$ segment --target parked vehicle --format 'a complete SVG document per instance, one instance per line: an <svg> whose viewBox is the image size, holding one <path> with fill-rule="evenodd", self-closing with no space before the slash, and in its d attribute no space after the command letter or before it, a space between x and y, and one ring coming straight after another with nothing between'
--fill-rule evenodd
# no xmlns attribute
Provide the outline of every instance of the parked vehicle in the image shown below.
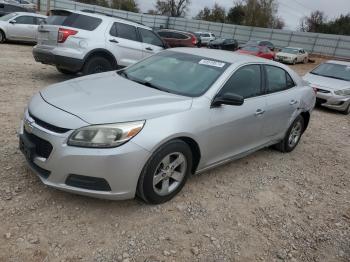
<svg viewBox="0 0 350 262"><path fill-rule="evenodd" d="M237 52L243 54L247 54L252 55L263 58L271 60L274 60L275 58L275 53L265 46L245 46L240 49L235 52Z"/></svg>
<svg viewBox="0 0 350 262"><path fill-rule="evenodd" d="M209 32L195 32L195 34L199 36L202 45L208 45L208 43L216 39L216 37L213 33Z"/></svg>
<svg viewBox="0 0 350 262"><path fill-rule="evenodd" d="M195 33L176 30L166 29L162 29L158 31L158 33L163 40L167 43L169 47L193 47L200 46L201 42L199 38L197 37Z"/></svg>
<svg viewBox="0 0 350 262"><path fill-rule="evenodd" d="M15 12L30 12L25 8L15 4L11 4L3 2L0 2L0 17L5 16L3 15L9 14Z"/></svg>
<svg viewBox="0 0 350 262"><path fill-rule="evenodd" d="M53 10L44 25L39 26L38 43L33 50L33 54L36 61L46 64L55 65L60 72L68 74L74 74L82 71L84 75L108 71L121 67L128 66L146 57L156 53L164 49L165 45L159 36L150 28L141 24L128 20L87 11Z"/></svg>
<svg viewBox="0 0 350 262"><path fill-rule="evenodd" d="M238 42L234 39L230 39L221 38L214 40L208 43L208 48L215 49L219 49L233 51L237 50L238 46Z"/></svg>
<svg viewBox="0 0 350 262"><path fill-rule="evenodd" d="M240 45L240 48L243 48L245 46L264 46L268 47L271 51L274 51L275 49L275 47L273 43L269 41L261 40L250 40L245 44Z"/></svg>
<svg viewBox="0 0 350 262"><path fill-rule="evenodd" d="M318 66L309 73L305 75L303 79L308 82L311 86L317 90L317 104L332 109L339 111L345 114L350 114L350 62L347 62L330 60Z"/></svg>
<svg viewBox="0 0 350 262"><path fill-rule="evenodd" d="M12 41L35 42L37 41L38 25L45 21L47 17L43 15L33 13L23 12L16 12L18 13L13 13L0 17L0 44L8 40Z"/></svg>
<svg viewBox="0 0 350 262"><path fill-rule="evenodd" d="M280 63L224 51L200 48L176 48L159 53L125 69L70 80L47 88L34 95L25 111L24 122L20 131L20 147L32 169L46 185L70 192L107 199L130 199L136 195L149 203L155 204L168 201L180 191L191 173L199 173L262 148L274 145L283 152L290 152L296 147L308 124L315 101L315 92L294 71Z"/></svg>
<svg viewBox="0 0 350 262"><path fill-rule="evenodd" d="M29 10L35 11L37 9L37 5L26 0L15 0L20 6L25 8Z"/></svg>
<svg viewBox="0 0 350 262"><path fill-rule="evenodd" d="M304 64L308 63L309 57L308 53L302 48L288 47L286 47L276 54L276 59L277 61L291 64L295 65L297 63L304 63Z"/></svg>

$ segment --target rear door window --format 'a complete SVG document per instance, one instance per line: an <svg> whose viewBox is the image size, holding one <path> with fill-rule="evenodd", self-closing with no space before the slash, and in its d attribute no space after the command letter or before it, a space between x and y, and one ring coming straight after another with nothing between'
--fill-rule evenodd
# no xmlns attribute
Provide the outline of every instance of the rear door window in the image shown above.
<svg viewBox="0 0 350 262"><path fill-rule="evenodd" d="M159 37L153 32L149 30L141 28L139 28L139 30L142 40L142 42L153 45L163 47L163 43Z"/></svg>
<svg viewBox="0 0 350 262"><path fill-rule="evenodd" d="M114 23L110 31L110 34L113 36L117 37L134 41L139 41L139 38L136 27L134 27L134 26L116 22L117 23Z"/></svg>
<svg viewBox="0 0 350 262"><path fill-rule="evenodd" d="M296 85L290 76L284 69L274 66L267 66L266 64L265 68L266 72L267 88L267 93L272 93L286 90Z"/></svg>

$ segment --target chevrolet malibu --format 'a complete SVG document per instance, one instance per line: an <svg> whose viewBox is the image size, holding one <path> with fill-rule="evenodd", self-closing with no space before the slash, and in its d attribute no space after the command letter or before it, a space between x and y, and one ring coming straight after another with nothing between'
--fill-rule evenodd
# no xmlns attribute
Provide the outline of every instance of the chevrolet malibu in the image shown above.
<svg viewBox="0 0 350 262"><path fill-rule="evenodd" d="M283 152L290 152L296 147L308 125L315 100L315 92L295 72L280 63L220 50L178 48L159 53L125 69L78 78L50 86L33 96L26 110L19 134L20 148L31 168L46 185L69 192L106 199L128 199L137 196L152 204L168 201L181 190L190 174L199 173L243 156L265 147L273 145Z"/></svg>

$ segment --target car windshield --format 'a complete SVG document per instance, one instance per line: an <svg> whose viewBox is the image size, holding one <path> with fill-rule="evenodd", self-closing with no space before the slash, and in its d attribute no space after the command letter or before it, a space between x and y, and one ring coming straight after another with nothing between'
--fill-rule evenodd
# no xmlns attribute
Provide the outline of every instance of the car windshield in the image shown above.
<svg viewBox="0 0 350 262"><path fill-rule="evenodd" d="M0 21L7 21L16 16L18 14L14 13L10 13L10 14L5 15L1 17L0 16Z"/></svg>
<svg viewBox="0 0 350 262"><path fill-rule="evenodd" d="M160 53L118 72L119 74L132 81L140 83L147 86L167 92L192 97L196 97L201 95L208 90L211 86L227 68L230 64L225 62L194 55L171 51L166 51Z"/></svg>
<svg viewBox="0 0 350 262"><path fill-rule="evenodd" d="M298 54L298 50L297 49L289 48L284 48L280 51L284 53L294 54Z"/></svg>
<svg viewBox="0 0 350 262"><path fill-rule="evenodd" d="M319 66L312 71L311 70L311 74L319 75L321 76L348 81L350 81L350 65L345 65L329 63L324 63Z"/></svg>
<svg viewBox="0 0 350 262"><path fill-rule="evenodd" d="M259 52L259 47L255 46L246 46L242 48L242 50L247 51L255 52Z"/></svg>

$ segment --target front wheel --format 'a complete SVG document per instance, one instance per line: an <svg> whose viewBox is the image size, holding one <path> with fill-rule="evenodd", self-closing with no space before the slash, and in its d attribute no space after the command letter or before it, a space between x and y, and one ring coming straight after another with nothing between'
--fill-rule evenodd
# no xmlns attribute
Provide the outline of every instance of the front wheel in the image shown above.
<svg viewBox="0 0 350 262"><path fill-rule="evenodd" d="M303 117L299 115L294 121L290 127L289 128L283 140L275 146L279 151L287 153L292 151L295 149L299 142L303 133L304 129L304 119Z"/></svg>
<svg viewBox="0 0 350 262"><path fill-rule="evenodd" d="M168 201L178 194L183 187L187 179L191 172L192 166L192 153L188 145L181 140L173 140L160 147L152 156L144 168L139 179L137 191L137 195L146 202L152 204L159 204Z"/></svg>
<svg viewBox="0 0 350 262"><path fill-rule="evenodd" d="M343 114L348 115L350 114L350 103L347 108L342 112Z"/></svg>

